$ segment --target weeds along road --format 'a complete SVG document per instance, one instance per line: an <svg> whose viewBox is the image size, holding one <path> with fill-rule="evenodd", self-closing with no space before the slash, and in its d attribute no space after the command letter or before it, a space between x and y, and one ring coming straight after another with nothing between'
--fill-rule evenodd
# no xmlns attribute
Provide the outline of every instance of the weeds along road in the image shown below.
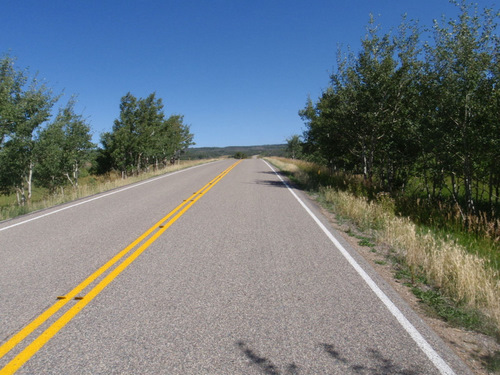
<svg viewBox="0 0 500 375"><path fill-rule="evenodd" d="M342 242L336 243L334 230L301 192L289 189L263 160L253 159L239 162L227 160L196 167L120 190L26 216L0 224L0 374L221 374L465 374L470 372L355 252Z"/></svg>

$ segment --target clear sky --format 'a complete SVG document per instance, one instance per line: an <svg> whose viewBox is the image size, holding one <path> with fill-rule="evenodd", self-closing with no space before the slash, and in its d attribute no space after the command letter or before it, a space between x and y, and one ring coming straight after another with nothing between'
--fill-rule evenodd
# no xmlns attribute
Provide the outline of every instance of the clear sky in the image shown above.
<svg viewBox="0 0 500 375"><path fill-rule="evenodd" d="M285 143L286 137L303 132L304 126L297 112L304 107L308 94L314 101L329 84L329 74L334 71L337 47L340 43L358 52L370 13L374 14L385 31L399 25L403 13L425 25L431 25L434 18L440 19L442 14L455 17L458 10L446 0L139 0L0 0L0 54L17 57L17 69L28 68L30 73L37 73L55 93L65 92L57 107L63 106L72 94L78 95L77 112L87 118L94 132L94 139L97 143L101 133L111 130L114 119L118 117L120 98L129 91L137 97L145 97L153 92L163 99L166 114L184 114L185 123L190 125L197 147ZM480 8L495 6L495 1L478 0Z"/></svg>

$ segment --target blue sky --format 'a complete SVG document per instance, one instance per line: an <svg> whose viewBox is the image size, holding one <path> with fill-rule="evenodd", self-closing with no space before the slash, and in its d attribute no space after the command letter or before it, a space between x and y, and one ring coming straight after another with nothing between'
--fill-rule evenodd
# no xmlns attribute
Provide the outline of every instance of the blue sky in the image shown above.
<svg viewBox="0 0 500 375"><path fill-rule="evenodd" d="M304 125L297 113L305 104L308 94L314 101L328 85L330 73L334 71L338 44L358 51L371 12L385 30L396 27L404 13L426 25L442 15L456 16L458 10L446 0L285 0L187 0L183 1L157 0L0 0L0 54L17 57L17 69L28 68L31 74L37 73L55 93L65 92L57 106L63 106L72 94L78 95L77 112L87 118L94 132L94 139L97 143L101 133L111 130L114 119L118 117L120 98L129 91L137 97L145 97L153 92L163 99L166 114L183 114L185 122L190 125L197 147L284 143L287 137L304 132ZM494 1L478 1L480 8L494 6Z"/></svg>

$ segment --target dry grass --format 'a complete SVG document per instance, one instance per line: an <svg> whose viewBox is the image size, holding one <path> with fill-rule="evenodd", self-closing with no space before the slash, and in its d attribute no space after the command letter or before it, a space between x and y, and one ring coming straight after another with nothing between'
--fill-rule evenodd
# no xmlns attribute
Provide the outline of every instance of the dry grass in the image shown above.
<svg viewBox="0 0 500 375"><path fill-rule="evenodd" d="M80 185L75 190L69 187L64 190L64 192L47 196L39 201L33 202L23 207L15 205L4 207L0 210L0 221L8 219L23 214L55 206L64 203L125 186L168 173L170 173L197 165L210 162L216 159L208 160L182 161L178 164L173 165L154 171L146 172L136 176L132 176L122 179L120 174L116 174L112 173L105 176L89 176L80 180Z"/></svg>
<svg viewBox="0 0 500 375"><path fill-rule="evenodd" d="M500 276L494 268L488 266L486 260L477 255L469 253L466 249L450 239L437 239L431 232L419 233L417 226L407 218L397 217L394 213L394 208L389 198L380 199L379 203L369 202L364 198L356 197L350 193L335 190L331 188L322 188L321 193L326 202L332 204L336 213L351 220L363 231L368 231L381 242L388 244L393 248L399 258L405 262L413 273L424 274L431 284L458 303L480 311L492 321L500 332ZM278 167L291 172L302 167L297 163L273 158L269 160Z"/></svg>
<svg viewBox="0 0 500 375"><path fill-rule="evenodd" d="M491 319L500 331L500 283L498 274L492 267L487 267L483 258L468 252L461 246L451 240L438 240L430 232L423 234L418 233L416 225L406 218L397 217L386 209L382 205L357 198L348 193L340 192L327 188L323 192L326 201L333 204L337 213L352 220L363 230L372 230L377 239L391 246L404 261L414 273L423 273L433 285L459 303L478 310Z"/></svg>

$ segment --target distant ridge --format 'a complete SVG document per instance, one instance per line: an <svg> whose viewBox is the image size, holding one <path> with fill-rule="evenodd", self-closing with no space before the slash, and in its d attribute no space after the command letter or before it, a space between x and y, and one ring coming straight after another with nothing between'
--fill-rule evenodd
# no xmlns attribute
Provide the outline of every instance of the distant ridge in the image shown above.
<svg viewBox="0 0 500 375"><path fill-rule="evenodd" d="M271 145L243 146L211 147L196 147L190 148L180 157L183 159L200 159L213 158L227 156L232 156L237 153L242 153L248 156L256 155L267 156L285 156L287 144L273 144Z"/></svg>

